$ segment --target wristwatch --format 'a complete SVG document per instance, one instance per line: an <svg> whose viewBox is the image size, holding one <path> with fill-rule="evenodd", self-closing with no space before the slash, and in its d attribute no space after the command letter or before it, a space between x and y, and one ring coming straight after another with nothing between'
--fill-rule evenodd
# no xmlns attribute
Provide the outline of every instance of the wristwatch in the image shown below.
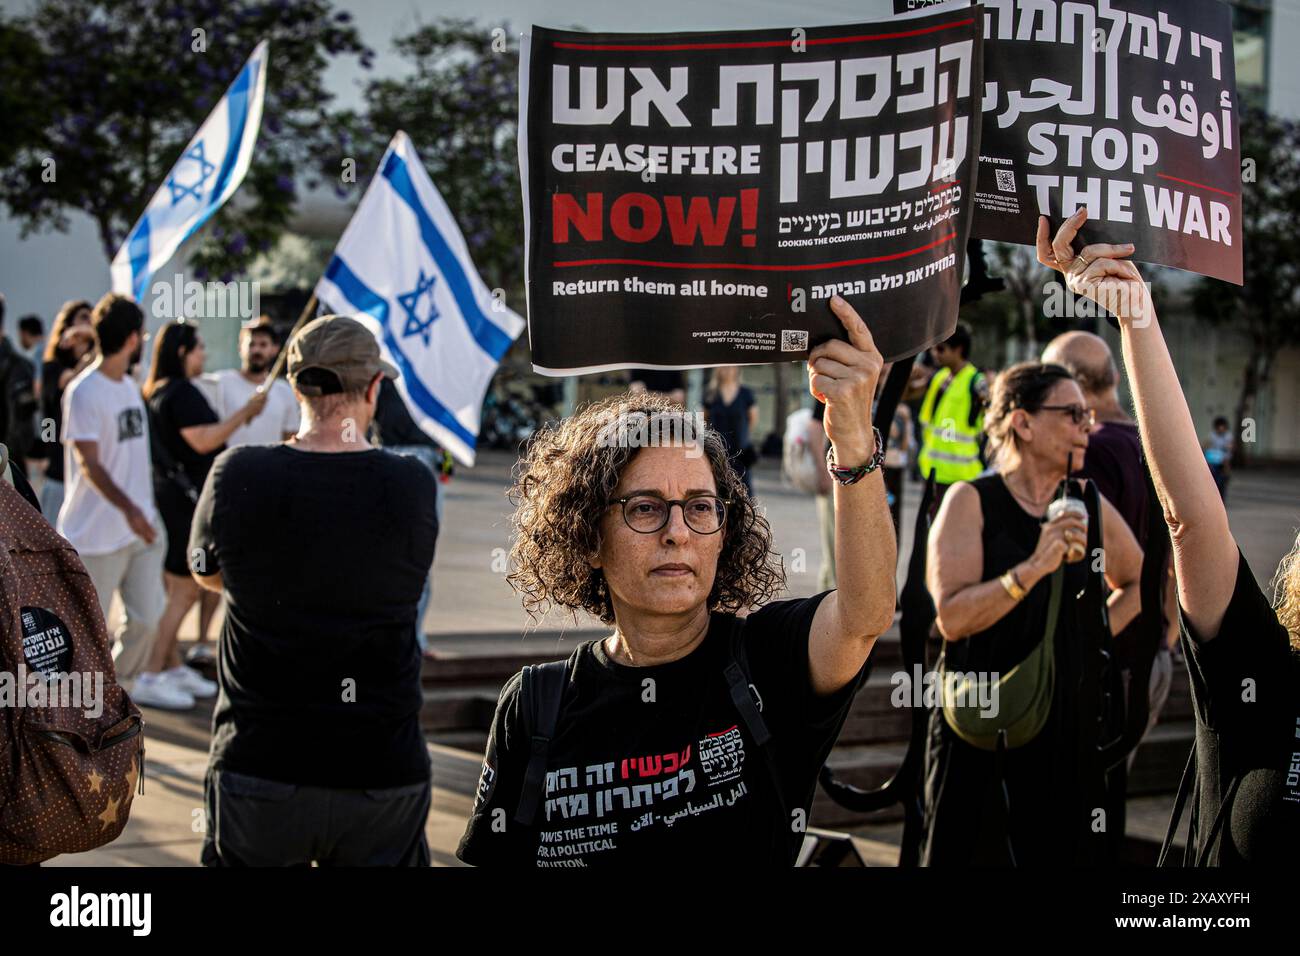
<svg viewBox="0 0 1300 956"><path fill-rule="evenodd" d="M885 456L885 448L881 433L873 426L872 430L875 441L875 452L865 464L853 467L844 467L838 466L834 459L833 447L828 447L826 455L826 464L828 472L835 481L842 485L852 485L881 466Z"/></svg>

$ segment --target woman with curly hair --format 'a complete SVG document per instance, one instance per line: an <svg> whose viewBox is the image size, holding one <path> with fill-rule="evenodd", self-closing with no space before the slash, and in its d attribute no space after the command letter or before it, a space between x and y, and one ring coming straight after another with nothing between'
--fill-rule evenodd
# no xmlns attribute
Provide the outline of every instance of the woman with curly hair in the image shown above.
<svg viewBox="0 0 1300 956"><path fill-rule="evenodd" d="M826 404L825 423L836 490L838 591L767 604L785 585L767 521L756 511L718 433L696 425L683 409L654 396L625 396L592 405L535 438L521 464L513 490L515 537L511 578L531 615L555 607L586 611L614 628L608 638L582 644L564 664L546 665L559 678L547 696L548 676L530 668L507 683L497 704L477 799L457 856L474 865L582 866L698 862L789 866L799 849L818 771L839 733L875 639L893 623L895 547L879 466L884 454L870 421L871 400L883 364L865 322L838 296L831 304L849 336L819 345L809 355L810 391ZM766 605L744 618L736 613Z"/></svg>
<svg viewBox="0 0 1300 956"><path fill-rule="evenodd" d="M1072 293L1089 297L1116 316L1143 446L1171 537L1180 613L1181 639L1190 673L1197 734L1173 822L1177 823L1183 800L1191 793L1191 829L1183 862L1227 866L1259 865L1293 866L1300 847L1300 538L1277 569L1273 606L1260 589L1233 535L1224 504L1205 461L1194 423L1163 337L1149 292L1131 257L1133 245L1093 244L1074 250L1076 235L1087 219L1087 210L1078 210L1051 236L1047 218L1040 218L1037 240L1038 261L1062 273Z"/></svg>

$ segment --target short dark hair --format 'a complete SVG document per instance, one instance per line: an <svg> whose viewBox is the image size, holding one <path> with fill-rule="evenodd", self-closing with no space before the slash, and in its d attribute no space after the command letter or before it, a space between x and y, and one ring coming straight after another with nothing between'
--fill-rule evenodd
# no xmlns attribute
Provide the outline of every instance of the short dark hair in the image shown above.
<svg viewBox="0 0 1300 956"><path fill-rule="evenodd" d="M40 336L44 334L44 327L43 322L39 316L32 314L23 317L19 322L19 330L31 335Z"/></svg>
<svg viewBox="0 0 1300 956"><path fill-rule="evenodd" d="M1214 419L1213 427L1217 428L1221 426L1226 428L1230 428L1230 422L1225 416L1219 416Z"/></svg>
<svg viewBox="0 0 1300 956"><path fill-rule="evenodd" d="M958 322L953 333L943 344L948 347L960 351L963 358L969 358L972 344L972 333L970 327L965 324Z"/></svg>
<svg viewBox="0 0 1300 956"><path fill-rule="evenodd" d="M95 332L103 356L111 356L121 351L132 333L142 331L144 323L143 312L135 301L128 297L117 293L107 293L101 298L92 311L92 326Z"/></svg>
<svg viewBox="0 0 1300 956"><path fill-rule="evenodd" d="M241 333L250 337L255 334L263 334L269 337L273 343L277 345L281 344L281 337L268 315L264 315L245 325L241 329Z"/></svg>
<svg viewBox="0 0 1300 956"><path fill-rule="evenodd" d="M325 395L342 394L344 390L338 374L328 369L313 367L300 371L295 378L295 385L308 387L309 391L302 391L306 395Z"/></svg>

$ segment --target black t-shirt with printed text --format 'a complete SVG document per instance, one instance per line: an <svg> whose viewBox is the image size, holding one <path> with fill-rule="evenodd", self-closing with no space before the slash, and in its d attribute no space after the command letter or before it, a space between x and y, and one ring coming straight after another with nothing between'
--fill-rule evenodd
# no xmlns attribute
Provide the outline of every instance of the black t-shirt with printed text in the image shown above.
<svg viewBox="0 0 1300 956"><path fill-rule="evenodd" d="M812 598L774 602L741 620L715 611L705 640L685 658L658 666L631 667L609 660L600 641L585 643L572 655L556 734L550 745L546 782L533 827L514 822L529 749L520 709L520 679L517 674L502 691L493 724L474 811L457 852L462 861L476 865L590 866L725 861L729 865L790 866L802 838L818 772L838 735L866 669L836 693L819 697L812 692L808 653L810 623L825 592ZM756 747L730 695L724 669L731 658L731 633L740 627L751 687L772 737L769 745L773 767Z"/></svg>
<svg viewBox="0 0 1300 956"><path fill-rule="evenodd" d="M1232 866L1268 864L1294 866L1300 847L1300 653L1291 648L1289 637L1257 583L1245 559L1241 555L1235 587L1217 636L1201 642L1182 618L1182 638L1191 679L1196 722L1198 793L1195 844L1199 856L1226 796L1231 797L1208 860L1209 865Z"/></svg>

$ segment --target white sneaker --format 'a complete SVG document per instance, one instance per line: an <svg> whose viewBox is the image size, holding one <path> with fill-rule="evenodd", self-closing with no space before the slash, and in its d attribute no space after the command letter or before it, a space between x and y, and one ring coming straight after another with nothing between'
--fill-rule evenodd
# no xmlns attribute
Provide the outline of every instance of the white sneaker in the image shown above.
<svg viewBox="0 0 1300 956"><path fill-rule="evenodd" d="M194 696L161 673L142 673L136 677L130 695L132 700L139 705L171 710L188 710L195 706Z"/></svg>
<svg viewBox="0 0 1300 956"><path fill-rule="evenodd" d="M161 676L173 686L186 692L198 699L207 699L216 695L218 686L215 682L208 680L192 668L181 665L163 672Z"/></svg>

